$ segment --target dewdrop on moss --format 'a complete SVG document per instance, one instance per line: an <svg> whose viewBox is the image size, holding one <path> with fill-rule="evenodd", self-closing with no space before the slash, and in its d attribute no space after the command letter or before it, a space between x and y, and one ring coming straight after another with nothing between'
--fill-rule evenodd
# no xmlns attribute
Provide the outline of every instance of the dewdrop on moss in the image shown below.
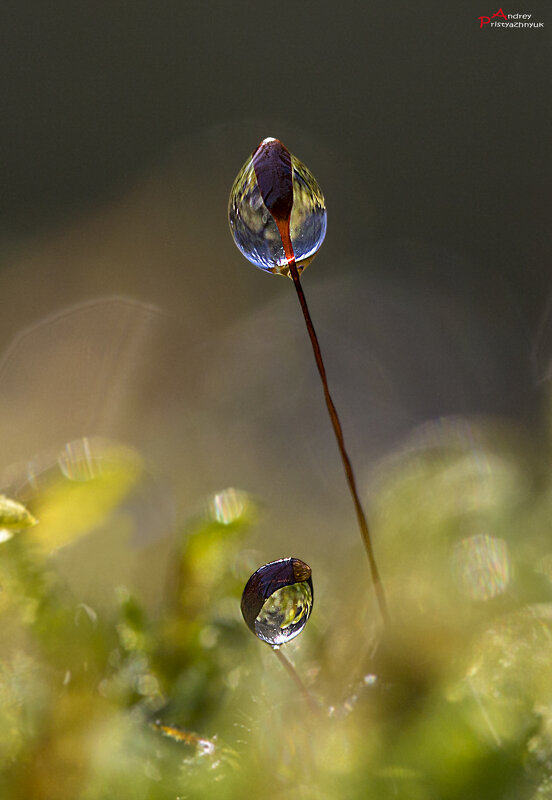
<svg viewBox="0 0 552 800"><path fill-rule="evenodd" d="M244 256L256 266L265 271L289 276L289 267L277 222L280 217L289 217L290 235L298 273L307 266L317 253L325 237L327 216L324 198L321 189L311 173L279 140L270 137L263 140L239 172L231 191L228 210L230 227L235 243Z"/></svg>
<svg viewBox="0 0 552 800"><path fill-rule="evenodd" d="M249 578L242 595L241 608L244 619L247 625L256 636L273 647L278 647L299 635L304 628L311 614L313 605L313 588L310 567L304 562L295 558L288 558L268 563L261 567Z"/></svg>

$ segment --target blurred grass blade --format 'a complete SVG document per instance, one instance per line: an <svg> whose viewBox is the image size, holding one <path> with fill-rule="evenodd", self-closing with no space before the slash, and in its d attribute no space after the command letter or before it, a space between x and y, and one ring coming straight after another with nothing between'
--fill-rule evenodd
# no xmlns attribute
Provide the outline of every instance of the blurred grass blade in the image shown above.
<svg viewBox="0 0 552 800"><path fill-rule="evenodd" d="M33 526L37 524L37 520L28 510L24 505L4 495L0 495L0 530L4 529L13 532L20 531Z"/></svg>

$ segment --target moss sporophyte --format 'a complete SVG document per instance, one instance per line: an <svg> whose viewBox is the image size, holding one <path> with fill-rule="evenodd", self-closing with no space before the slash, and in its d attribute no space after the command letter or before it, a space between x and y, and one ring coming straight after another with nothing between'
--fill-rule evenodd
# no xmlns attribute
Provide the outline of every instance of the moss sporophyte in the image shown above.
<svg viewBox="0 0 552 800"><path fill-rule="evenodd" d="M310 708L317 711L317 705L292 664L281 651L279 647L293 639L302 632L310 616L313 605L313 584L309 565L297 558L285 558L263 565L251 575L243 591L241 602L241 608L244 619L250 630L260 639L269 645L299 689Z"/></svg>
<svg viewBox="0 0 552 800"><path fill-rule="evenodd" d="M270 137L263 140L239 172L231 191L229 203L229 223L235 243L244 256L256 266L264 271L287 276L293 280L306 325L323 389L326 404L336 439L368 559L377 602L383 620L386 624L389 619L385 594L376 561L368 524L360 499L353 469L345 444L341 423L330 392L323 358L300 279L300 274L316 255L325 237L327 216L323 194L312 174L278 139Z"/></svg>

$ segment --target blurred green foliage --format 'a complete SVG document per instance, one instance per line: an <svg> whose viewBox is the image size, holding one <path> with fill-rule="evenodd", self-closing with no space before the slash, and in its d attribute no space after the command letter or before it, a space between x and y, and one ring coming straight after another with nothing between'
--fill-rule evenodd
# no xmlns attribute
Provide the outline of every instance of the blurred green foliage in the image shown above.
<svg viewBox="0 0 552 800"><path fill-rule="evenodd" d="M512 426L454 419L428 424L376 469L371 506L376 547L394 622L382 631L362 560L362 545L341 557L330 552L323 568L314 572L315 610L303 634L285 649L320 707L313 713L268 647L255 639L242 622L238 603L247 577L262 563L263 547L255 531L260 509L247 493L230 488L210 497L202 509L167 533L168 548L159 603L150 603L134 588L107 579L105 601L96 607L84 601L64 577L55 553L113 525L132 538L133 517L123 510L147 488L142 460L129 450L103 460L101 469L65 470L43 486L36 486L23 505L3 496L0 506L0 605L2 640L0 659L0 796L5 800L176 800L180 798L365 798L417 800L535 800L552 796L552 554L551 525L552 487L545 444L537 447ZM302 544L299 553L281 553L309 558Z"/></svg>

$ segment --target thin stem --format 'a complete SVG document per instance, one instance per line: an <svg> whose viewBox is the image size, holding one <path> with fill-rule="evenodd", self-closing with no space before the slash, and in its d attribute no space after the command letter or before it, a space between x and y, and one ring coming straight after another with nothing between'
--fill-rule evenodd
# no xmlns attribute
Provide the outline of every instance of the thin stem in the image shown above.
<svg viewBox="0 0 552 800"><path fill-rule="evenodd" d="M323 387L326 404L337 442L368 558L377 601L384 624L390 623L385 594L376 561L367 521L360 501L353 469L345 445L341 424L329 390L325 368L319 344L299 277L290 232L290 223L294 197L292 155L278 139L269 138L262 141L253 155L252 162L259 190L266 207L274 219L280 235L288 267L296 289L306 324Z"/></svg>
<svg viewBox="0 0 552 800"><path fill-rule="evenodd" d="M301 679L294 666L279 648L273 646L272 650L282 665L296 685L298 689L304 698L307 704L312 711L318 711L319 709L314 699Z"/></svg>
<svg viewBox="0 0 552 800"><path fill-rule="evenodd" d="M376 561L366 516L361 503L351 462L346 449L342 428L337 411L329 390L326 372L320 347L299 277L290 235L290 217L276 221L281 238L290 273L294 283L305 321L319 374L322 382L326 404L337 442L348 484L355 508L357 518L368 559L375 592L381 616L386 625L390 621L385 594Z"/></svg>
<svg viewBox="0 0 552 800"><path fill-rule="evenodd" d="M387 625L389 621L389 617L384 589L377 565L367 520L359 497L353 468L346 449L341 423L334 403L329 390L326 372L318 339L312 321L295 262L294 258L289 264L290 271L297 293L309 335L316 363L323 387L326 404L337 442L345 472L347 481L353 501L359 526L369 562L372 579L377 600L382 618Z"/></svg>

